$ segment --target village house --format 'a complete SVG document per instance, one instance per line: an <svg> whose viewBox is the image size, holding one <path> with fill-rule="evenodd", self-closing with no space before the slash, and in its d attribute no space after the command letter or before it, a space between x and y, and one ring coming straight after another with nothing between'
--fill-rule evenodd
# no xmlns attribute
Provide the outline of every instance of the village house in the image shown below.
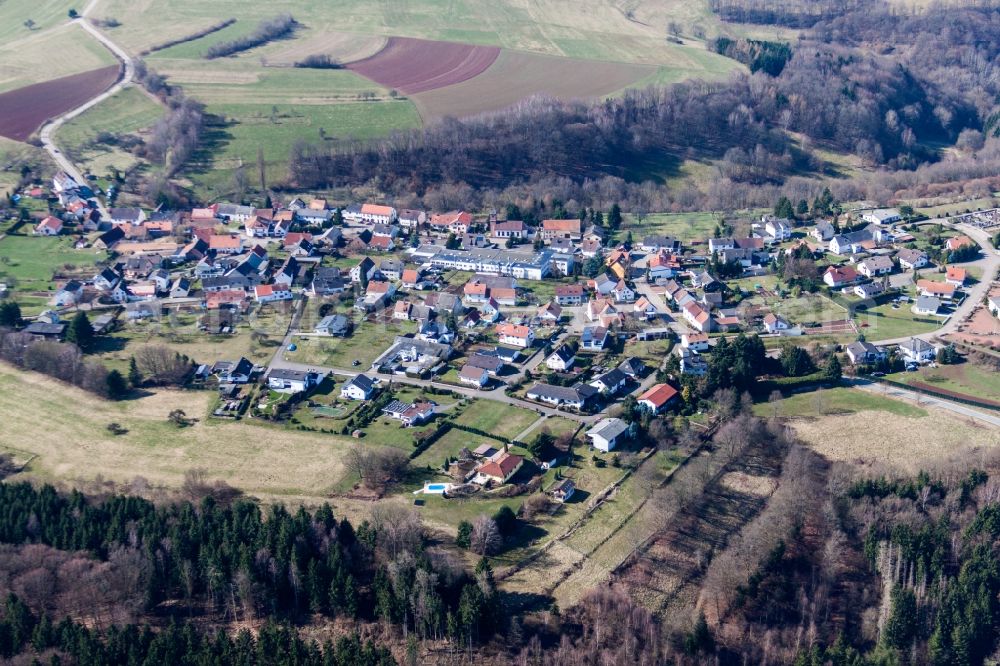
<svg viewBox="0 0 1000 666"><path fill-rule="evenodd" d="M870 278L890 274L894 268L894 265L890 257L883 255L878 255L869 257L859 262L856 269L858 273L866 277Z"/></svg>
<svg viewBox="0 0 1000 666"><path fill-rule="evenodd" d="M381 411L392 418L399 420L404 427L410 427L428 422L433 418L435 412L433 403L424 401L411 403L406 403L398 400L394 400Z"/></svg>
<svg viewBox="0 0 1000 666"><path fill-rule="evenodd" d="M871 364L884 360L887 356L885 351L871 343L864 341L857 341L846 345L846 351L847 355L852 364L856 365Z"/></svg>
<svg viewBox="0 0 1000 666"><path fill-rule="evenodd" d="M924 252L919 250L908 248L903 248L896 253L896 257L901 267L907 270L915 270L927 266L929 261L928 255Z"/></svg>
<svg viewBox="0 0 1000 666"><path fill-rule="evenodd" d="M764 216L763 220L764 224L764 229L768 236L770 242L781 242L791 238L793 226L790 220L778 218L771 216Z"/></svg>
<svg viewBox="0 0 1000 666"><path fill-rule="evenodd" d="M146 218L144 211L140 208L130 207L109 208L109 222L114 225L140 225Z"/></svg>
<svg viewBox="0 0 1000 666"><path fill-rule="evenodd" d="M539 307L536 316L540 322L548 324L554 324L558 322L562 315L562 308L556 303L553 301Z"/></svg>
<svg viewBox="0 0 1000 666"><path fill-rule="evenodd" d="M703 333L686 333L681 336L681 343L682 347L699 352L710 350L710 339L708 335Z"/></svg>
<svg viewBox="0 0 1000 666"><path fill-rule="evenodd" d="M887 208L885 209L876 209L862 213L861 219L865 222L870 224L885 225L893 224L902 220L901 212L895 208Z"/></svg>
<svg viewBox="0 0 1000 666"><path fill-rule="evenodd" d="M335 267L317 267L313 273L313 278L309 285L307 290L310 295L317 296L328 296L338 294L344 292L349 285L348 281L343 277L339 268Z"/></svg>
<svg viewBox="0 0 1000 666"><path fill-rule="evenodd" d="M957 289L955 285L945 282L939 282L926 279L919 279L916 284L919 293L924 296L931 296L950 301L954 298Z"/></svg>
<svg viewBox="0 0 1000 666"><path fill-rule="evenodd" d="M915 314L922 315L937 315L942 303L940 299L933 296L922 295L917 298L911 309Z"/></svg>
<svg viewBox="0 0 1000 666"><path fill-rule="evenodd" d="M958 236L947 239L945 246L946 250L950 251L954 251L967 246L975 245L975 243L970 237L963 235Z"/></svg>
<svg viewBox="0 0 1000 666"><path fill-rule="evenodd" d="M911 337L910 339L899 344L899 348L904 360L908 364L921 364L933 361L936 357L937 350L935 346L919 338Z"/></svg>
<svg viewBox="0 0 1000 666"><path fill-rule="evenodd" d="M821 243L825 243L833 238L836 234L835 227L828 221L824 221L820 220L810 232L810 236Z"/></svg>
<svg viewBox="0 0 1000 666"><path fill-rule="evenodd" d="M497 326L496 329L500 343L509 345L520 348L526 348L531 347L534 342L535 337L533 332L528 326L518 325L511 323L502 323Z"/></svg>
<svg viewBox="0 0 1000 666"><path fill-rule="evenodd" d="M340 394L342 398L352 400L368 400L374 394L376 387L376 380L369 377L363 374L359 374L349 380L342 386Z"/></svg>
<svg viewBox="0 0 1000 666"><path fill-rule="evenodd" d="M967 279L967 269L953 266L949 266L946 270L946 282L957 287L963 287Z"/></svg>
<svg viewBox="0 0 1000 666"><path fill-rule="evenodd" d="M571 347L563 343L552 352L545 361L547 367L553 371L562 372L566 372L571 368L575 361L575 354Z"/></svg>
<svg viewBox="0 0 1000 666"><path fill-rule="evenodd" d="M601 326L585 326L581 332L580 341L580 351L602 351L609 342L610 334L608 328Z"/></svg>
<svg viewBox="0 0 1000 666"><path fill-rule="evenodd" d="M854 293L860 298L865 299L873 298L884 292L886 290L880 282L869 282L871 283L866 283L855 285L853 289Z"/></svg>
<svg viewBox="0 0 1000 666"><path fill-rule="evenodd" d="M596 449L606 453L613 450L617 447L619 442L627 438L629 430L629 426L623 420L616 418L604 418L586 433L586 437L590 440L592 446Z"/></svg>
<svg viewBox="0 0 1000 666"><path fill-rule="evenodd" d="M212 368L212 374L217 376L220 384L244 384L249 383L254 371L254 367L252 362L244 357L241 357L237 362L225 361L220 361L215 363Z"/></svg>
<svg viewBox="0 0 1000 666"><path fill-rule="evenodd" d="M586 384L578 383L570 387L558 386L540 383L532 386L526 393L526 398L557 406L568 407L582 411L586 406L598 393L597 389Z"/></svg>
<svg viewBox="0 0 1000 666"><path fill-rule="evenodd" d="M463 211L450 211L452 212L431 215L428 221L428 226L433 230L443 233L450 233L460 237L467 233L472 225L473 219L470 213Z"/></svg>
<svg viewBox="0 0 1000 666"><path fill-rule="evenodd" d="M333 314L323 317L317 325L314 330L317 334L336 337L346 337L351 331L352 325L350 319L342 314Z"/></svg>
<svg viewBox="0 0 1000 666"><path fill-rule="evenodd" d="M259 303L265 303L289 300L293 298L291 291L287 287L279 285L257 285L254 289L254 294L255 300Z"/></svg>
<svg viewBox="0 0 1000 666"><path fill-rule="evenodd" d="M582 234L582 222L578 219L557 220L549 219L541 222L541 235L544 241L551 241L557 239L566 239L572 241L577 241L581 240Z"/></svg>
<svg viewBox="0 0 1000 666"><path fill-rule="evenodd" d="M638 357L629 357L619 364L618 369L620 370L628 377L635 380L639 380L645 372L647 368L646 364Z"/></svg>
<svg viewBox="0 0 1000 666"><path fill-rule="evenodd" d="M681 311L684 318L693 328L703 333L708 333L712 331L715 324L709 312L693 301L690 301L681 306Z"/></svg>
<svg viewBox="0 0 1000 666"><path fill-rule="evenodd" d="M480 353L475 353L468 357L465 365L486 370L490 376L497 376L503 369L505 365L505 361L497 356Z"/></svg>
<svg viewBox="0 0 1000 666"><path fill-rule="evenodd" d="M490 225L490 234L491 238L505 242L509 239L518 240L526 240L529 236L529 228L523 221L517 220L508 220L506 221L493 221Z"/></svg>
<svg viewBox="0 0 1000 666"><path fill-rule="evenodd" d="M486 386L489 381L489 373L484 369L467 364L459 371L459 379L461 384L473 386L476 388L481 389Z"/></svg>
<svg viewBox="0 0 1000 666"><path fill-rule="evenodd" d="M574 481L568 478L562 478L546 492L557 502L564 503L572 497L576 488Z"/></svg>
<svg viewBox="0 0 1000 666"><path fill-rule="evenodd" d="M648 254L661 252L672 253L679 251L681 247L680 241L672 237L660 235L651 235L643 238L639 245L640 250Z"/></svg>
<svg viewBox="0 0 1000 666"><path fill-rule="evenodd" d="M616 368L612 369L600 375L590 382L589 385L594 387L603 395L615 395L625 387L628 379L624 372Z"/></svg>
<svg viewBox="0 0 1000 666"><path fill-rule="evenodd" d="M677 390L665 383L655 385L639 396L638 403L640 406L650 410L653 414L658 414L662 412L678 394Z"/></svg>
<svg viewBox="0 0 1000 666"><path fill-rule="evenodd" d="M840 255L844 255L856 252L864 248L863 244L873 241L874 237L871 231L865 229L835 236L829 241L829 248L830 252Z"/></svg>
<svg viewBox="0 0 1000 666"><path fill-rule="evenodd" d="M55 236L60 234L63 229L63 223L59 218L49 215L36 225L33 232L35 235L48 236Z"/></svg>
<svg viewBox="0 0 1000 666"><path fill-rule="evenodd" d="M477 468L473 481L478 484L485 485L492 483L502 485L508 482L522 467L525 460L520 456L503 451Z"/></svg>
<svg viewBox="0 0 1000 666"><path fill-rule="evenodd" d="M269 372L267 382L269 389L280 393L293 394L305 392L322 382L322 376L317 372L275 368Z"/></svg>
<svg viewBox="0 0 1000 666"><path fill-rule="evenodd" d="M659 313L656 307L649 299L642 295L633 305L633 311L636 316L647 321L653 319L659 315Z"/></svg>
<svg viewBox="0 0 1000 666"><path fill-rule="evenodd" d="M823 276L823 282L832 288L840 288L855 283L858 279L857 271L853 267L847 266L829 266Z"/></svg>
<svg viewBox="0 0 1000 666"><path fill-rule="evenodd" d="M398 222L403 228L410 229L415 229L427 223L427 216L425 211L410 209L403 209L398 212Z"/></svg>
<svg viewBox="0 0 1000 666"><path fill-rule="evenodd" d="M763 317L763 323L765 330L768 334L780 334L784 331L788 331L791 327L790 323L785 319L773 313L769 313Z"/></svg>

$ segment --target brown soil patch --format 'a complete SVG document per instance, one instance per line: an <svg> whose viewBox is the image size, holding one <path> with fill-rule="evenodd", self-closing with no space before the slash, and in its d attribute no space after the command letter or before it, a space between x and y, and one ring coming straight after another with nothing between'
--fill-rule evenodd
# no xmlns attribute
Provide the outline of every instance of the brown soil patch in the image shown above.
<svg viewBox="0 0 1000 666"><path fill-rule="evenodd" d="M24 87L0 94L0 135L19 141L25 141L45 122L75 108L110 87L119 78L120 70L119 66L109 66Z"/></svg>
<svg viewBox="0 0 1000 666"><path fill-rule="evenodd" d="M370 57L350 64L346 67L388 88L409 94L432 90L462 82L481 74L496 60L500 53L500 47L475 46L464 44L399 37L391 37L385 48Z"/></svg>

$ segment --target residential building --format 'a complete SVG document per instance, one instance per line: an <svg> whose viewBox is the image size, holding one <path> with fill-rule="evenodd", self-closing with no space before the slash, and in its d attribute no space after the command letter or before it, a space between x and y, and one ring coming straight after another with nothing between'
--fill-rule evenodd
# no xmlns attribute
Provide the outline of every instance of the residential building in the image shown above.
<svg viewBox="0 0 1000 666"><path fill-rule="evenodd" d="M872 364L885 359L887 355L885 351L871 343L864 341L857 341L846 345L846 351L847 355L852 364L857 365L868 364Z"/></svg>
<svg viewBox="0 0 1000 666"><path fill-rule="evenodd" d="M316 326L314 330L317 334L338 337L344 337L350 334L352 328L352 324L349 318L342 314L332 314L323 317Z"/></svg>
<svg viewBox="0 0 1000 666"><path fill-rule="evenodd" d="M559 220L553 220L543 220L541 226L541 235L544 240L549 241L560 238L575 241L581 240L582 234L582 223L579 219Z"/></svg>
<svg viewBox="0 0 1000 666"><path fill-rule="evenodd" d="M810 236L822 243L825 243L830 240L836 235L836 231L833 225L828 221L819 221L816 225L810 232Z"/></svg>
<svg viewBox="0 0 1000 666"><path fill-rule="evenodd" d="M494 458L487 461L477 468L473 482L484 485L488 483L505 484L521 469L525 460L520 456L506 452L500 452Z"/></svg>
<svg viewBox="0 0 1000 666"><path fill-rule="evenodd" d="M922 296L931 296L946 300L952 300L956 293L957 289L955 285L947 282L939 282L925 279L917 280L916 286Z"/></svg>
<svg viewBox="0 0 1000 666"><path fill-rule="evenodd" d="M637 380L640 379L646 370L646 365L639 357L630 357L622 362L618 367L627 377Z"/></svg>
<svg viewBox="0 0 1000 666"><path fill-rule="evenodd" d="M823 276L823 282L832 288L838 288L853 284L858 280L858 276L857 272L853 267L847 266L829 266Z"/></svg>
<svg viewBox="0 0 1000 666"><path fill-rule="evenodd" d="M638 401L639 405L650 410L655 414L660 414L678 395L678 391L668 384L662 383L655 385L639 396Z"/></svg>
<svg viewBox="0 0 1000 666"><path fill-rule="evenodd" d="M35 235L50 236L55 236L60 234L63 229L63 223L59 218L49 215L36 225L33 232Z"/></svg>
<svg viewBox="0 0 1000 666"><path fill-rule="evenodd" d="M442 233L450 233L460 237L469 232L473 219L471 214L464 211L452 211L447 213L431 215L427 222L430 228Z"/></svg>
<svg viewBox="0 0 1000 666"><path fill-rule="evenodd" d="M220 384L245 384L249 382L253 374L254 368L253 363L245 357L241 357L237 362L225 361L220 361L214 364L212 369L212 373L218 376Z"/></svg>
<svg viewBox="0 0 1000 666"><path fill-rule="evenodd" d="M557 386L545 384L534 384L526 393L526 398L535 400L557 406L563 406L581 410L598 394L598 390L586 384L579 383L569 387Z"/></svg>
<svg viewBox="0 0 1000 666"><path fill-rule="evenodd" d="M899 344L899 348L905 362L909 364L920 364L929 362L935 360L937 350L935 346L919 338L911 337L910 339Z"/></svg>
<svg viewBox="0 0 1000 666"><path fill-rule="evenodd" d="M351 379L343 385L340 394L342 398L353 400L367 400L374 394L377 381L363 374L359 374Z"/></svg>
<svg viewBox="0 0 1000 666"><path fill-rule="evenodd" d="M610 334L608 328L601 326L585 326L581 332L580 343L580 351L602 351L609 342Z"/></svg>
<svg viewBox="0 0 1000 666"><path fill-rule="evenodd" d="M929 315L937 315L942 303L938 297L922 295L918 297L912 307L912 311L916 314Z"/></svg>
<svg viewBox="0 0 1000 666"><path fill-rule="evenodd" d="M554 500L560 503L564 503L572 497L575 491L575 484L573 480L568 478L564 478L559 481L549 490L547 492Z"/></svg>
<svg viewBox="0 0 1000 666"><path fill-rule="evenodd" d="M708 335L703 333L686 333L681 335L681 343L682 347L698 352L710 350L710 339Z"/></svg>
<svg viewBox="0 0 1000 666"><path fill-rule="evenodd" d="M869 278L886 275L892 272L894 265L890 257L883 255L878 255L866 258L857 264L857 272Z"/></svg>
<svg viewBox="0 0 1000 666"><path fill-rule="evenodd" d="M714 327L714 323L709 312L693 301L690 301L681 306L682 315L689 325L703 333L708 333L712 331Z"/></svg>
<svg viewBox="0 0 1000 666"><path fill-rule="evenodd" d="M322 378L319 372L311 371L304 371L288 369L276 368L270 371L268 375L268 389L281 393L295 394L307 391L320 383Z"/></svg>
<svg viewBox="0 0 1000 666"><path fill-rule="evenodd" d="M672 237L660 235L651 235L643 238L639 246L642 251L648 253L659 253L663 251L671 253L677 252L681 249L681 245L680 241Z"/></svg>
<svg viewBox="0 0 1000 666"><path fill-rule="evenodd" d="M763 317L763 323L765 330L768 334L778 334L791 328L791 324L785 319L773 313L769 313Z"/></svg>
<svg viewBox="0 0 1000 666"><path fill-rule="evenodd" d="M830 252L841 255L844 255L855 252L864 248L862 244L873 241L874 237L871 231L865 229L835 236L830 241L829 248Z"/></svg>
<svg viewBox="0 0 1000 666"><path fill-rule="evenodd" d="M971 245L975 245L975 243L970 237L963 235L958 236L947 239L944 247L949 251L953 251Z"/></svg>
<svg viewBox="0 0 1000 666"><path fill-rule="evenodd" d="M896 257L900 265L903 269L910 270L919 269L929 264L928 255L924 252L919 250L908 248L903 248L896 253Z"/></svg>
<svg viewBox="0 0 1000 666"><path fill-rule="evenodd" d="M484 369L467 364L459 371L459 379L462 384L470 385L480 389L484 387L489 381L489 373Z"/></svg>
<svg viewBox="0 0 1000 666"><path fill-rule="evenodd" d="M257 285L254 289L254 297L257 302L262 303L290 300L292 299L292 293L287 287L279 285Z"/></svg>
<svg viewBox="0 0 1000 666"><path fill-rule="evenodd" d="M791 238L792 230L793 226L790 220L777 218L770 216L764 216L764 227L765 231L773 242L781 242Z"/></svg>
<svg viewBox="0 0 1000 666"><path fill-rule="evenodd" d="M504 368L505 364L504 360L498 357L481 353L475 353L467 358L466 365L471 367L480 368L487 371L490 376L497 376Z"/></svg>
<svg viewBox="0 0 1000 666"><path fill-rule="evenodd" d="M625 422L617 418L604 418L586 433L587 438L591 441L591 445L595 448L606 453L616 448L619 442L628 437L629 427Z"/></svg>
<svg viewBox="0 0 1000 666"><path fill-rule="evenodd" d="M506 344L520 348L526 348L531 347L534 342L534 334L528 326L518 325L511 323L502 323L496 327L496 331L501 344Z"/></svg>
<svg viewBox="0 0 1000 666"><path fill-rule="evenodd" d="M343 277L339 268L335 267L317 267L313 273L313 278L308 288L308 294L315 296L328 296L338 294L343 292L348 288L349 284L348 280Z"/></svg>
<svg viewBox="0 0 1000 666"><path fill-rule="evenodd" d="M567 344L561 344L545 361L547 367L553 371L562 372L568 371L575 362L575 354L572 349Z"/></svg>
<svg viewBox="0 0 1000 666"><path fill-rule="evenodd" d="M895 208L887 208L885 209L877 209L863 213L861 217L863 221L871 224L886 225L893 224L902 220L901 212Z"/></svg>
<svg viewBox="0 0 1000 666"><path fill-rule="evenodd" d="M869 282L871 283L866 283L855 285L854 292L857 296L863 299L873 298L886 290L880 282Z"/></svg>
<svg viewBox="0 0 1000 666"><path fill-rule="evenodd" d="M603 395L613 395L619 392L625 387L627 380L625 373L617 368L614 368L593 379L589 384L595 388Z"/></svg>
<svg viewBox="0 0 1000 666"><path fill-rule="evenodd" d="M946 282L957 287L963 287L967 279L967 272L965 268L963 268L952 266L946 268Z"/></svg>
<svg viewBox="0 0 1000 666"><path fill-rule="evenodd" d="M505 241L509 239L518 240L528 239L529 229L523 221L517 220L508 220L506 221L497 221L491 222L490 229L490 234L493 239Z"/></svg>

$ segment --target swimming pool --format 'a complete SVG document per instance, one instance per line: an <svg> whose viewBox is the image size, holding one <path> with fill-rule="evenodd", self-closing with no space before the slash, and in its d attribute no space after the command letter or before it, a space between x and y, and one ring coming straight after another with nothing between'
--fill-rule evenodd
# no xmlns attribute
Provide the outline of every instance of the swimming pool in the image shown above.
<svg viewBox="0 0 1000 666"><path fill-rule="evenodd" d="M436 494L444 494L454 485L450 483L425 483L422 489L413 492L415 493Z"/></svg>

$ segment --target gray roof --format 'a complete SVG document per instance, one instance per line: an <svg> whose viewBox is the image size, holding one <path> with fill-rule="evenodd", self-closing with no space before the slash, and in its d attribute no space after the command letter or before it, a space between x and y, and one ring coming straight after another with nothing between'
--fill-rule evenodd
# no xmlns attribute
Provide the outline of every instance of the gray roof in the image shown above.
<svg viewBox="0 0 1000 666"><path fill-rule="evenodd" d="M912 338L899 344L899 347L904 350L910 351L914 353L919 353L932 350L934 346L919 338L912 337Z"/></svg>
<svg viewBox="0 0 1000 666"><path fill-rule="evenodd" d="M595 381L600 381L607 386L616 386L627 379L627 377L623 371L617 368L614 368L599 376Z"/></svg>
<svg viewBox="0 0 1000 666"><path fill-rule="evenodd" d="M466 365L487 370L496 372L503 367L504 362L500 357L477 353L470 356L467 361Z"/></svg>
<svg viewBox="0 0 1000 666"><path fill-rule="evenodd" d="M298 381L305 381L310 374L316 374L313 372L282 368L275 368L270 371L269 378Z"/></svg>
<svg viewBox="0 0 1000 666"><path fill-rule="evenodd" d="M604 418L587 432L587 436L596 435L610 441L614 439L627 431L629 427L625 422L617 418Z"/></svg>
<svg viewBox="0 0 1000 666"><path fill-rule="evenodd" d="M941 306L941 301L939 298L931 296L918 296L915 306L917 310L931 311L936 313Z"/></svg>
<svg viewBox="0 0 1000 666"><path fill-rule="evenodd" d="M348 381L345 387L353 385L359 387L366 393L370 392L375 386L374 380L363 374L359 374Z"/></svg>

